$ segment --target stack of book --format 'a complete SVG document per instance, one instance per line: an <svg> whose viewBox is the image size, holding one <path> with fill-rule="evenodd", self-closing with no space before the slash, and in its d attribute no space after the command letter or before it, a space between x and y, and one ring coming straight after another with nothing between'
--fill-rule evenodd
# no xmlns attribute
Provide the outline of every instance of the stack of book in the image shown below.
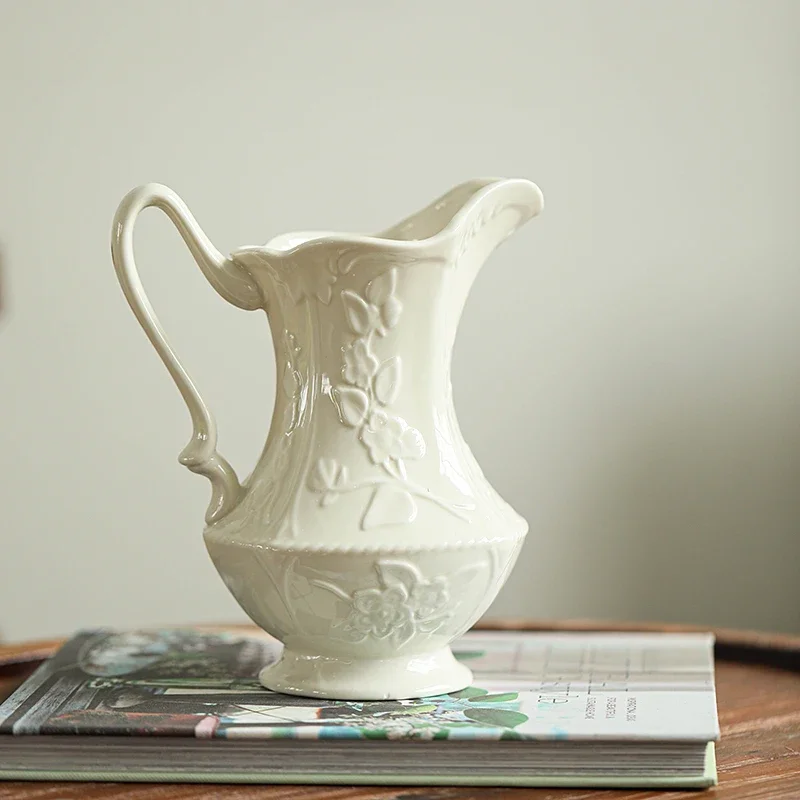
<svg viewBox="0 0 800 800"><path fill-rule="evenodd" d="M713 742L719 737L710 634L561 634L470 632L455 644L452 650L475 673L474 685L457 693L414 700L373 702L331 701L276 694L260 687L257 671L280 652L280 645L265 635L168 629L130 632L95 630L78 633L0 706L0 779L229 782L256 783L427 784L514 786L703 787L716 783Z"/></svg>

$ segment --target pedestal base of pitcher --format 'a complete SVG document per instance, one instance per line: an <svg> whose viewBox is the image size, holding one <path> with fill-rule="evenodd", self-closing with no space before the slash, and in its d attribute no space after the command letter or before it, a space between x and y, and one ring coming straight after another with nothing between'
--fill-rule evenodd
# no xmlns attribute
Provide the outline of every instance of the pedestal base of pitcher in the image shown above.
<svg viewBox="0 0 800 800"><path fill-rule="evenodd" d="M458 691L471 684L472 672L455 659L449 647L429 653L385 659L370 659L336 658L295 653L286 648L277 662L261 669L259 679L262 685L273 691L303 696L342 700L398 700L438 695Z"/></svg>

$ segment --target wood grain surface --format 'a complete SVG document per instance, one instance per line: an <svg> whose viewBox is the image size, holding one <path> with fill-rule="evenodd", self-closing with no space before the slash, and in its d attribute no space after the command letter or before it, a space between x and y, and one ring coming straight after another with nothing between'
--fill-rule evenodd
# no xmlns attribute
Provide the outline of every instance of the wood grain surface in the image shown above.
<svg viewBox="0 0 800 800"><path fill-rule="evenodd" d="M0 782L0 800L176 800L184 798L195 800L412 800L650 800L685 800L694 796L716 800L800 800L800 637L756 632L716 630L716 681L722 738L716 747L720 785L704 792L567 789L535 789L436 787L257 786L227 785L89 783ZM0 698L4 697L59 645L58 640L0 647ZM630 630L675 631L700 630L687 626L603 623L576 621L555 624L544 621L516 620L485 621L480 627L510 630Z"/></svg>

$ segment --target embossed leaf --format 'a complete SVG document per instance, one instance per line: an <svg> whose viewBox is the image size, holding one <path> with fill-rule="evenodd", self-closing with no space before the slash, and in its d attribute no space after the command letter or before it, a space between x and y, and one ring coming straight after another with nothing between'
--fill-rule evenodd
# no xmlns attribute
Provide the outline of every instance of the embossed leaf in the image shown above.
<svg viewBox="0 0 800 800"><path fill-rule="evenodd" d="M347 468L334 459L320 458L309 473L308 485L311 490L317 492L327 492L328 490L341 488L347 481ZM330 500L326 502L323 497L323 505L327 504Z"/></svg>
<svg viewBox="0 0 800 800"><path fill-rule="evenodd" d="M369 404L369 399L366 393L360 389L350 386L338 386L333 389L332 395L338 410L341 421L352 428L361 424L366 416Z"/></svg>
<svg viewBox="0 0 800 800"><path fill-rule="evenodd" d="M320 500L320 504L322 507L326 507L335 502L339 498L339 494L335 492L326 492Z"/></svg>
<svg viewBox="0 0 800 800"><path fill-rule="evenodd" d="M346 591L336 584L324 580L316 579L312 579L308 582L313 585L330 592L340 599L345 600L348 604L352 603L352 598Z"/></svg>
<svg viewBox="0 0 800 800"><path fill-rule="evenodd" d="M397 646L402 646L412 639L415 633L415 623L410 619L404 622L400 625L394 628L393 636Z"/></svg>
<svg viewBox="0 0 800 800"><path fill-rule="evenodd" d="M382 464L387 473L400 480L407 480L407 472L405 464L401 458L395 458L389 457Z"/></svg>
<svg viewBox="0 0 800 800"><path fill-rule="evenodd" d="M396 278L397 272L396 268L393 268L377 277L368 283L366 290L366 297L372 303L379 306L383 304L394 292L396 284Z"/></svg>
<svg viewBox="0 0 800 800"><path fill-rule="evenodd" d="M344 290L341 294L348 322L354 333L359 334L366 334L374 324L375 309L365 302L363 298L355 292L348 290Z"/></svg>
<svg viewBox="0 0 800 800"><path fill-rule="evenodd" d="M402 309L402 304L398 298L392 295L384 303L381 307L381 318L386 328L390 329L394 327L399 319Z"/></svg>
<svg viewBox="0 0 800 800"><path fill-rule="evenodd" d="M323 492L330 488L332 484L336 466L335 461L327 459L320 458L309 473L308 486L312 491Z"/></svg>
<svg viewBox="0 0 800 800"><path fill-rule="evenodd" d="M360 642L367 638L368 633L350 626L346 623L337 626L346 640L354 642Z"/></svg>
<svg viewBox="0 0 800 800"><path fill-rule="evenodd" d="M378 562L376 567L381 583L386 587L403 587L409 596L418 582L422 580L422 576L416 567L407 561L385 559Z"/></svg>
<svg viewBox="0 0 800 800"><path fill-rule="evenodd" d="M378 486L374 491L362 521L362 529L367 530L377 527L387 525L407 524L413 522L417 514L417 507L413 497L408 491L386 484Z"/></svg>
<svg viewBox="0 0 800 800"><path fill-rule="evenodd" d="M399 391L401 382L401 360L399 356L395 356L384 362L380 367L375 378L374 387L375 395L379 402L384 405L389 405L395 400Z"/></svg>
<svg viewBox="0 0 800 800"><path fill-rule="evenodd" d="M432 633L437 631L452 615L446 614L435 618L430 619L420 620L417 623L419 630L424 633Z"/></svg>
<svg viewBox="0 0 800 800"><path fill-rule="evenodd" d="M346 249L341 252L332 264L331 271L338 271L339 274L344 275L351 271L356 264L363 259L363 254L350 249Z"/></svg>
<svg viewBox="0 0 800 800"><path fill-rule="evenodd" d="M341 489L347 484L349 476L347 467L344 465L339 465L337 470L335 479L334 484L334 488Z"/></svg>
<svg viewBox="0 0 800 800"><path fill-rule="evenodd" d="M333 288L331 284L333 282L327 282L327 275L325 280L317 281L314 292L317 298L325 305L329 305L333 295Z"/></svg>
<svg viewBox="0 0 800 800"><path fill-rule="evenodd" d="M421 620L430 620L440 617L445 613L450 600L450 592L448 584L448 579L444 576L439 576L428 581L418 583L414 588L411 598L411 605L416 617Z"/></svg>
<svg viewBox="0 0 800 800"><path fill-rule="evenodd" d="M335 254L334 256L325 260L325 266L330 274L335 276L339 273L338 264L339 259L343 254L340 253L338 259Z"/></svg>
<svg viewBox="0 0 800 800"><path fill-rule="evenodd" d="M293 399L301 384L301 378L300 373L296 370L292 369L291 365L287 364L284 370L282 385L285 394L288 399Z"/></svg>
<svg viewBox="0 0 800 800"><path fill-rule="evenodd" d="M293 299L297 304L305 298L311 298L316 297L325 305L329 304L332 297L332 290L336 277L329 272L320 265L307 265L311 269L301 269L297 263L292 263L290 269L286 273L286 284Z"/></svg>

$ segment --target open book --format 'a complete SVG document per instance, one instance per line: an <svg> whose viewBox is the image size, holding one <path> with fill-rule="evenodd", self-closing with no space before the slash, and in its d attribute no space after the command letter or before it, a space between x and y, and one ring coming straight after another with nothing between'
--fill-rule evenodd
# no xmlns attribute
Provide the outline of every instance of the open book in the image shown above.
<svg viewBox="0 0 800 800"><path fill-rule="evenodd" d="M473 669L475 684L461 692L416 700L364 702L330 701L277 694L263 689L256 679L259 668L279 653L280 645L265 635L181 630L121 632L82 631L46 662L0 707L0 779L310 783L511 785L528 786L706 787L716 782L713 743L719 736L713 676L712 636L701 634L575 634L470 632L455 644L453 652Z"/></svg>

